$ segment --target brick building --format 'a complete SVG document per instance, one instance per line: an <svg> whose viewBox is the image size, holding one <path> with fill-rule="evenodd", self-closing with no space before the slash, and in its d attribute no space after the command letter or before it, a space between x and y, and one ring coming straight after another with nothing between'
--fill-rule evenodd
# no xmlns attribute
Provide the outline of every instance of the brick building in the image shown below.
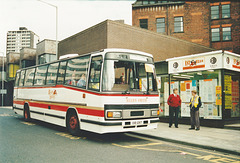
<svg viewBox="0 0 240 163"><path fill-rule="evenodd" d="M155 61L164 61L168 58L205 52L213 51L214 49L187 41L173 37L146 30L121 23L117 21L106 20L98 24L76 34L65 39L60 41L58 46L59 56L67 54L73 54L75 53L80 54L84 54L103 49L108 48L121 48L128 49L137 50L149 53L153 55Z"/></svg>
<svg viewBox="0 0 240 163"><path fill-rule="evenodd" d="M161 1L141 0L137 0L132 6L132 25L167 35L173 36L182 39L206 46L216 49L226 50L240 54L240 2L234 1L211 1L168 1Z"/></svg>

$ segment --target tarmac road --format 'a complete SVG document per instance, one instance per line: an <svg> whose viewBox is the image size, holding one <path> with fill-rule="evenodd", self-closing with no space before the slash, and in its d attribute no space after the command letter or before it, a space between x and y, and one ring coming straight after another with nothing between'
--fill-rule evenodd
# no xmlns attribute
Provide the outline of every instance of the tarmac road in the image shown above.
<svg viewBox="0 0 240 163"><path fill-rule="evenodd" d="M125 133L107 134L101 135L88 132L84 132L78 136L72 136L66 132L65 128L34 120L31 122L24 122L22 116L15 114L13 110L5 108L0 108L0 163L11 162L23 163L32 162L82 162L116 162L144 162L177 163L182 162L187 163L214 162L218 163L229 162L239 163L239 156L230 155L218 152L187 146L151 139L144 137L137 136L131 133Z"/></svg>

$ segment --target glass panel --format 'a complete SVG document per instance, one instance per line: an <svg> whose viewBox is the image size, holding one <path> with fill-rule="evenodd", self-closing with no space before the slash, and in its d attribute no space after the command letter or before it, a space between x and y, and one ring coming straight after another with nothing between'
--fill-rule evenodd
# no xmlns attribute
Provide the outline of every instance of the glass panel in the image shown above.
<svg viewBox="0 0 240 163"><path fill-rule="evenodd" d="M65 84L76 86L83 88L86 88L86 83L87 79L86 77L88 73L89 60L90 56L85 56L83 57L69 60L67 66L66 74L65 79Z"/></svg>
<svg viewBox="0 0 240 163"><path fill-rule="evenodd" d="M19 71L16 75L15 84L15 86L19 86L20 73Z"/></svg>
<svg viewBox="0 0 240 163"><path fill-rule="evenodd" d="M35 77L34 81L34 85L45 85L46 75L46 73L48 65L43 65L45 66L40 66L36 68Z"/></svg>
<svg viewBox="0 0 240 163"><path fill-rule="evenodd" d="M83 88L87 88L86 87L87 78L86 77L88 73L88 69L89 61L90 56L86 56L84 57L78 58L69 60L67 66L66 74L65 79L65 84L76 86Z"/></svg>
<svg viewBox="0 0 240 163"><path fill-rule="evenodd" d="M152 64L142 63L130 61L112 60L105 60L104 68L103 73L103 91L115 91L124 93L131 92L144 92L155 91L157 90L156 86L155 69L154 65ZM134 65L135 62L135 67Z"/></svg>
<svg viewBox="0 0 240 163"><path fill-rule="evenodd" d="M64 62L60 62L60 64L58 73L57 84L63 84L64 80L65 73L67 61L62 61Z"/></svg>
<svg viewBox="0 0 240 163"><path fill-rule="evenodd" d="M33 81L35 73L35 68L30 68L32 69L27 69L26 71L26 75L25 79L24 86L32 86L33 85Z"/></svg>
<svg viewBox="0 0 240 163"><path fill-rule="evenodd" d="M219 28L213 28L212 30L211 28L212 40L213 41L220 41L220 37Z"/></svg>
<svg viewBox="0 0 240 163"><path fill-rule="evenodd" d="M165 31L165 18L157 18L156 20L157 24L156 22L157 32L160 33L164 33Z"/></svg>
<svg viewBox="0 0 240 163"><path fill-rule="evenodd" d="M52 63L54 64L50 64L48 68L47 79L46 84L48 85L52 85L56 84L56 80L58 68L59 63Z"/></svg>
<svg viewBox="0 0 240 163"><path fill-rule="evenodd" d="M211 19L219 19L219 6L211 6Z"/></svg>
<svg viewBox="0 0 240 163"><path fill-rule="evenodd" d="M39 64L42 64L51 62L55 60L56 60L56 55L54 54L45 54L38 56L38 60Z"/></svg>
<svg viewBox="0 0 240 163"><path fill-rule="evenodd" d="M222 5L222 18L230 18L230 5L229 4L227 5Z"/></svg>
<svg viewBox="0 0 240 163"><path fill-rule="evenodd" d="M175 17L174 20L174 32L183 32L183 17Z"/></svg>
<svg viewBox="0 0 240 163"><path fill-rule="evenodd" d="M23 86L24 84L25 70L22 70L20 76L19 86Z"/></svg>
<svg viewBox="0 0 240 163"><path fill-rule="evenodd" d="M89 89L91 89L99 91L100 89L100 80L101 76L102 62L102 56L94 56L96 57L92 57L91 64L90 72L89 81Z"/></svg>

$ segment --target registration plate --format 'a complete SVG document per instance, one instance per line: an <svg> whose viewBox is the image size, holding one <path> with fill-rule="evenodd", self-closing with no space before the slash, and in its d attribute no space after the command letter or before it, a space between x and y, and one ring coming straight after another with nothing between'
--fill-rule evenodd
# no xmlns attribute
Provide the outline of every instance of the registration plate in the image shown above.
<svg viewBox="0 0 240 163"><path fill-rule="evenodd" d="M131 125L142 125L143 123L143 121L131 121Z"/></svg>

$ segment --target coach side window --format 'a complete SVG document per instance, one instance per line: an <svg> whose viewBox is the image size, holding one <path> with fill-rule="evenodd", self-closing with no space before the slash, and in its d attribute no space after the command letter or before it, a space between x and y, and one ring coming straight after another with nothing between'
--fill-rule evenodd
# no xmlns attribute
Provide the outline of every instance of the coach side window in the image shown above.
<svg viewBox="0 0 240 163"><path fill-rule="evenodd" d="M89 84L89 89L95 90L99 91L100 89L100 78L101 74L102 60L102 56L94 56L96 57L92 57L91 63Z"/></svg>
<svg viewBox="0 0 240 163"><path fill-rule="evenodd" d="M87 78L88 73L89 59L91 57L87 56L85 56L83 57L69 60L68 63L66 73L65 80L65 84L71 85L83 88L86 88Z"/></svg>
<svg viewBox="0 0 240 163"><path fill-rule="evenodd" d="M46 84L49 85L55 85L56 83L57 74L58 68L59 63L58 62L56 63L50 64L48 68L47 77L47 79Z"/></svg>
<svg viewBox="0 0 240 163"><path fill-rule="evenodd" d="M63 84L64 80L65 72L67 61L62 61L64 62L60 62L58 73L57 78L57 84Z"/></svg>
<svg viewBox="0 0 240 163"><path fill-rule="evenodd" d="M19 82L20 72L17 72L16 75L15 82L14 86L17 87L15 86L19 86Z"/></svg>
<svg viewBox="0 0 240 163"><path fill-rule="evenodd" d="M25 71L26 70L22 70L20 74L20 77L19 86L23 86L24 85Z"/></svg>
<svg viewBox="0 0 240 163"><path fill-rule="evenodd" d="M36 68L35 78L34 81L34 85L45 85L46 76L47 66L49 65L43 65L45 66L40 66Z"/></svg>
<svg viewBox="0 0 240 163"><path fill-rule="evenodd" d="M32 69L27 69L26 72L24 84L24 86L32 86L33 85L33 81L35 72L35 68L30 68Z"/></svg>

